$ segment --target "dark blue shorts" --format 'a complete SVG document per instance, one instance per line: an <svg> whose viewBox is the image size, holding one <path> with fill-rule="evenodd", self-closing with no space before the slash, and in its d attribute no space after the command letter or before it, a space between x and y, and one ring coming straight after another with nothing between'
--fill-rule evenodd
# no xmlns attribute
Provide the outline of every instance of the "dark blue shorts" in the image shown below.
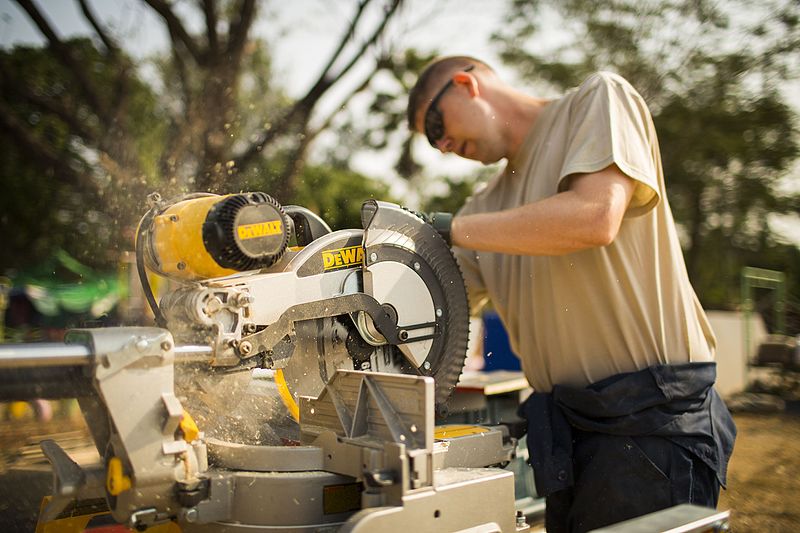
<svg viewBox="0 0 800 533"><path fill-rule="evenodd" d="M554 493L546 499L546 529L550 533L587 531L616 523L679 504L688 503L714 508L717 504L720 486L715 472L688 450L663 437L634 437L576 432L573 453L575 483L571 488Z"/></svg>

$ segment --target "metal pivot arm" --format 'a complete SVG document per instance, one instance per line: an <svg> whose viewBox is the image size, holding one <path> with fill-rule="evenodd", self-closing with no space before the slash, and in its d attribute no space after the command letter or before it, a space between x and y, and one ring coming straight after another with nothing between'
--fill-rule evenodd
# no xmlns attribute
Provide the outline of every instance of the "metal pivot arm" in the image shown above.
<svg viewBox="0 0 800 533"><path fill-rule="evenodd" d="M61 343L0 344L0 401L25 401L37 398L56 399L80 397L91 393L91 377L89 369L93 356L91 349L83 345L73 345Z"/></svg>
<svg viewBox="0 0 800 533"><path fill-rule="evenodd" d="M95 362L95 352L91 346L80 343L33 343L0 345L0 401L26 401L36 399L55 399L81 398L95 394L92 384L92 366ZM177 363L186 361L209 360L212 350L210 346L178 346L173 349Z"/></svg>
<svg viewBox="0 0 800 533"><path fill-rule="evenodd" d="M419 338L409 339L408 330L426 327L435 327L436 323L420 324L398 328L394 317L372 297L362 292L334 297L321 301L299 304L288 308L275 323L256 333L243 338L239 345L240 354L245 357L272 351L277 344L288 335L292 334L295 322L332 316L363 312L369 315L380 332L390 344L399 345ZM284 358L273 358L272 363L277 369L284 366Z"/></svg>

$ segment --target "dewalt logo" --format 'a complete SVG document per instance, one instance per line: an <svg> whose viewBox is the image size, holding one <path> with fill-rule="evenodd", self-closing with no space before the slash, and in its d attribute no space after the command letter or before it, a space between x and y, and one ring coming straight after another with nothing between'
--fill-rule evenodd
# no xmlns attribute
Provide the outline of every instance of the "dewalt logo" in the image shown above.
<svg viewBox="0 0 800 533"><path fill-rule="evenodd" d="M352 247L323 251L322 255L324 270L329 270L350 267L362 264L363 260L363 248L360 246L352 246Z"/></svg>
<svg viewBox="0 0 800 533"><path fill-rule="evenodd" d="M244 224L237 227L237 233L240 240L244 240L268 236L277 235L282 233L282 222L279 220L273 221L249 224Z"/></svg>

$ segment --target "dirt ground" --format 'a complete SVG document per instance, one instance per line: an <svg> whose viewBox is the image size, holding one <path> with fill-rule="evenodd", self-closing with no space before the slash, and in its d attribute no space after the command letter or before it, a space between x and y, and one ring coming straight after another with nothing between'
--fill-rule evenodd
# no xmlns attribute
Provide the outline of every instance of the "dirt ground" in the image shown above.
<svg viewBox="0 0 800 533"><path fill-rule="evenodd" d="M728 474L728 490L722 492L719 508L732 510L732 531L736 533L753 532L800 532L800 414L738 414L734 416L738 429L738 435Z"/></svg>
<svg viewBox="0 0 800 533"><path fill-rule="evenodd" d="M739 432L733 457L729 468L728 489L722 493L719 509L732 509L732 531L736 533L755 532L800 532L800 414L771 413L767 414L738 414L734 416ZM0 532L33 532L41 497L51 489L51 475L46 462L38 449L38 441L49 436L58 441L78 463L91 463L97 458L81 418L42 424L31 421L5 421L0 424Z"/></svg>

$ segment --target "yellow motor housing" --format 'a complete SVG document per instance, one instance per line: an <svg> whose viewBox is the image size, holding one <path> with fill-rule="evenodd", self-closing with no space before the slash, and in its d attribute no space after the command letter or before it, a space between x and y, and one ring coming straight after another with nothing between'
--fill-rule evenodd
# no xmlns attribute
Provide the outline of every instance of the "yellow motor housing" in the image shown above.
<svg viewBox="0 0 800 533"><path fill-rule="evenodd" d="M281 258L288 245L289 233L283 208L266 193L254 192L222 196L212 195L182 199L152 211L141 220L138 235L143 239L145 265L150 269L173 279L196 280L226 276L237 272L269 267Z"/></svg>

